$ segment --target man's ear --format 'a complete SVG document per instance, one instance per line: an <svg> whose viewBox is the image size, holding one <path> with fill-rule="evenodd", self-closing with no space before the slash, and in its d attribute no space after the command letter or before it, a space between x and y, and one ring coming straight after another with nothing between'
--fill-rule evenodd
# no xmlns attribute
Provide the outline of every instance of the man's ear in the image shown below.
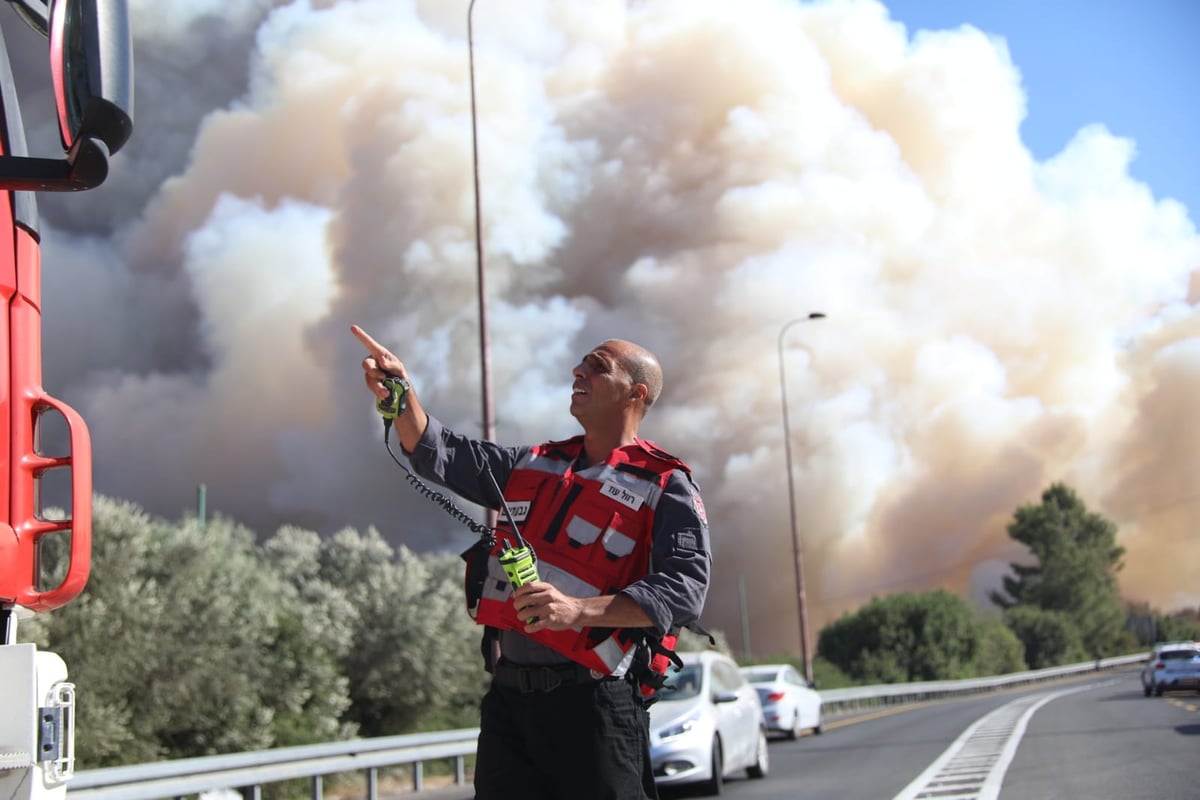
<svg viewBox="0 0 1200 800"><path fill-rule="evenodd" d="M638 400L645 404L649 394L649 389L645 384L639 383L634 383L631 389L631 399Z"/></svg>

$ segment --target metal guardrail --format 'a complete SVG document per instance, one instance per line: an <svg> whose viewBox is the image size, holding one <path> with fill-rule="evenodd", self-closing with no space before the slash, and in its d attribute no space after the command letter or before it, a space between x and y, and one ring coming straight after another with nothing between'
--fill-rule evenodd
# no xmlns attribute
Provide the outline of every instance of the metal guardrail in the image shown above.
<svg viewBox="0 0 1200 800"><path fill-rule="evenodd" d="M260 798L262 785L288 780L312 778L312 799L320 800L323 793L323 777L339 773L362 771L366 773L369 798L376 800L377 770L383 767L413 764L413 791L423 790L423 764L428 761L454 760L456 784L465 784L465 757L475 753L479 728L438 732L346 741L99 769L76 772L68 791L69 800L163 800L225 789L237 789L247 798Z"/></svg>
<svg viewBox="0 0 1200 800"><path fill-rule="evenodd" d="M1095 671L1101 671L1143 662L1149 657L1148 652L1069 665L984 678L862 686L819 691L824 714L836 714L882 705L901 704L996 690L1068 677Z"/></svg>
<svg viewBox="0 0 1200 800"><path fill-rule="evenodd" d="M419 793L423 788L423 765L428 761L454 760L456 786L465 784L465 758L475 753L479 728L364 739L82 771L76 773L69 786L69 800L164 800L232 788L250 800L260 800L263 785L288 780L311 778L313 800L322 800L324 776L363 770L366 776L368 800L378 800L377 769L412 764L412 789ZM987 678L866 686L819 691L825 714L838 716L881 705L896 705L1003 689L1116 668L1144 661L1149 655L1145 653Z"/></svg>

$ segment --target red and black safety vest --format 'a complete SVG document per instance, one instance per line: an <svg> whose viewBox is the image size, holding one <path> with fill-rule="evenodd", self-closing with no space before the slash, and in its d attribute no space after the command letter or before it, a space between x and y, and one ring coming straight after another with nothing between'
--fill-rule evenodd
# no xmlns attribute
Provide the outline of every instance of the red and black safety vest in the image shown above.
<svg viewBox="0 0 1200 800"><path fill-rule="evenodd" d="M607 461L574 471L575 462L583 449L582 435L565 441L536 446L518 462L505 485L504 496L524 538L536 552L538 579L552 584L567 595L582 598L614 594L650 573L654 513L670 475L675 469L690 471L684 463L644 439L612 451ZM530 637L579 663L606 675L625 669L641 636L629 637L618 628L587 628L533 633ZM471 614L477 623L503 629L523 630L524 622L518 619L511 601L512 587L496 556L512 540L506 534L491 552L481 595ZM510 530L501 514L501 533Z"/></svg>

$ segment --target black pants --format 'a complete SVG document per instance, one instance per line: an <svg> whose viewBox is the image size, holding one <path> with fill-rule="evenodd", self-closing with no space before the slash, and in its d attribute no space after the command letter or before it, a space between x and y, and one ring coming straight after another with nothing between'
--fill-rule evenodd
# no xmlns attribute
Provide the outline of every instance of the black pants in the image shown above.
<svg viewBox="0 0 1200 800"><path fill-rule="evenodd" d="M658 800L649 757L648 713L634 685L627 680L610 680L560 686L552 691L523 693L518 689L493 685L481 702L481 722L474 781L477 800Z"/></svg>

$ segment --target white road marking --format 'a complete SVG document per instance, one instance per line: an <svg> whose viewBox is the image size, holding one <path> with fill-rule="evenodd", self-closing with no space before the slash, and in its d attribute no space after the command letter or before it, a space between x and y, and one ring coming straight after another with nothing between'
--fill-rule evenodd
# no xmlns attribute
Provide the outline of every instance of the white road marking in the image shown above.
<svg viewBox="0 0 1200 800"><path fill-rule="evenodd" d="M975 722L911 783L895 796L895 800L997 800L1005 773L1015 754L1029 720L1040 707L1057 698L1111 683L1105 681L1043 694L1037 694L1019 698L989 713Z"/></svg>

